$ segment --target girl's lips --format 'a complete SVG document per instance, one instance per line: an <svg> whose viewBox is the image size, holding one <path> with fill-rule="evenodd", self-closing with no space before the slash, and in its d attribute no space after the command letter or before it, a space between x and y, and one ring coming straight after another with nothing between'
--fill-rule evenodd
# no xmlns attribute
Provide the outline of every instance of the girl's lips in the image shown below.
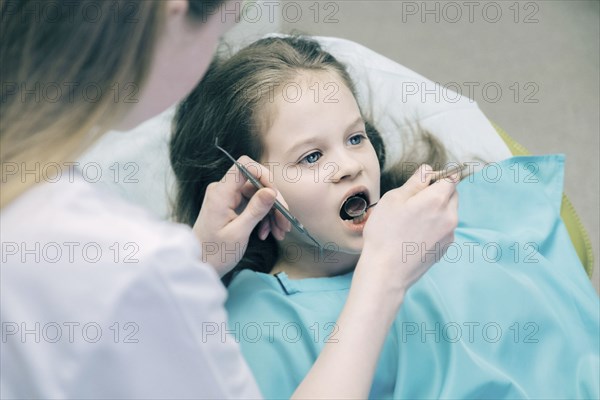
<svg viewBox="0 0 600 400"><path fill-rule="evenodd" d="M345 228L353 232L358 233L362 233L362 232L367 221L373 209L369 208L366 212L364 216L364 219L359 223L354 223L352 219L350 220L341 220L341 221Z"/></svg>

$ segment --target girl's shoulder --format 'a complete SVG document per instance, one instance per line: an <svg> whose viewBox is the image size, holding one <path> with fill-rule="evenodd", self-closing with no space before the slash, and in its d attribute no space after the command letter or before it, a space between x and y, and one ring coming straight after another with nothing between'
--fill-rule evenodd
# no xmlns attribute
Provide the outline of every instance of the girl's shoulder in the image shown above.
<svg viewBox="0 0 600 400"><path fill-rule="evenodd" d="M227 300L225 306L227 310L230 323L261 320L265 318L268 320L274 318L278 319L287 314L295 307L294 301L287 296L278 284L275 276L246 269L239 272L235 275L227 289L228 293Z"/></svg>
<svg viewBox="0 0 600 400"><path fill-rule="evenodd" d="M232 280L228 288L230 296L245 296L243 297L262 295L268 293L281 296L300 299L307 295L311 297L317 297L321 294L327 294L339 292L343 295L349 290L354 272L349 272L342 275L330 277L320 277L297 279L290 279L284 271L273 275L245 269L237 273Z"/></svg>
<svg viewBox="0 0 600 400"><path fill-rule="evenodd" d="M270 298L285 297L285 293L277 282L277 278L273 275L254 271L248 269L244 269L237 273L233 278L227 289L228 295L227 306L229 307L235 304L236 307L253 302L259 302L266 298Z"/></svg>
<svg viewBox="0 0 600 400"><path fill-rule="evenodd" d="M337 316L347 297L352 278L352 273L334 277L310 278L294 280L289 278L284 272L273 275L247 270L241 270L233 279L228 288L228 298L226 304L230 320L236 322L263 320L281 320L289 317L291 321L312 320L322 318L335 321Z"/></svg>

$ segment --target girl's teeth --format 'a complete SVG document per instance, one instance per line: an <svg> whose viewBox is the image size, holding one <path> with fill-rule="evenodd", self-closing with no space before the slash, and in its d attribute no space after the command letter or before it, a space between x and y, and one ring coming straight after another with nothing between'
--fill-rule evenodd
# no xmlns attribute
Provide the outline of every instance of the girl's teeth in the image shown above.
<svg viewBox="0 0 600 400"><path fill-rule="evenodd" d="M354 224L359 224L364 221L366 213L364 213L359 216L352 219Z"/></svg>

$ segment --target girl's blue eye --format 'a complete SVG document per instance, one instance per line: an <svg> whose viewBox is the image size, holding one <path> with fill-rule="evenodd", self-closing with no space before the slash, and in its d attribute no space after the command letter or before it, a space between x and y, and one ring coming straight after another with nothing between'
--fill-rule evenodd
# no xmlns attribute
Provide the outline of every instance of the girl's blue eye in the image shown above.
<svg viewBox="0 0 600 400"><path fill-rule="evenodd" d="M350 144L353 145L357 145L361 143L362 143L363 139L365 139L365 136L362 134L358 134L353 136L349 139Z"/></svg>
<svg viewBox="0 0 600 400"><path fill-rule="evenodd" d="M306 156L300 161L301 163L306 162L304 163L312 164L318 161L321 157L321 153L316 151L312 153L311 153Z"/></svg>

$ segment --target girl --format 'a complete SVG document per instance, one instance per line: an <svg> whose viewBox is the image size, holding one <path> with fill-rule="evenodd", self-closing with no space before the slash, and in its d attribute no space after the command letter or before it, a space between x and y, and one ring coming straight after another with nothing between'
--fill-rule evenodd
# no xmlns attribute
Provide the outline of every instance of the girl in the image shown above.
<svg viewBox="0 0 600 400"><path fill-rule="evenodd" d="M247 154L268 168L291 211L327 250L323 253L296 230L285 236L269 235L263 225L254 230L244 255L228 278L230 329L234 332L265 396L271 398L289 398L327 343L343 344L345 331L335 323L348 295L353 272L376 219L385 218L378 205L359 218L351 218L345 210L348 200L359 196L369 204L385 202L390 196L383 193L405 182L402 164L381 173L386 156L380 136L360 110L355 99L352 82L343 66L314 41L303 38L264 38L228 58L213 63L203 81L177 110L170 157L179 183L175 217L189 224L210 214L215 201L207 187L226 173L230 163L214 145L215 140L235 157ZM547 211L549 221L556 213L556 201L531 213L530 209L514 207L514 199L525 195L533 199L541 193L559 193L555 171L562 158L551 156L535 160L541 167L538 186L515 185L505 178L490 187L477 174L474 185L462 185L466 199L456 237L457 251L493 243L505 254L512 244L508 238L526 239L533 243L553 242L553 247L536 249L539 266L526 268L527 260L501 257L489 266L487 253L447 258L444 253L451 246L428 246L417 240L396 243L399 265L410 255L418 254L422 262L437 262L429 273L403 294L403 305L387 337L370 393L371 398L436 398L593 397L599 395L595 376L599 371L597 297L567 241L566 231L544 230L538 219ZM425 133L419 134L427 144L424 159L404 157L405 161L444 165L444 149ZM476 201L483 200L503 218L494 218L481 211ZM213 257L224 261L233 251L214 245ZM334 97L315 97L316 89L333 88ZM532 224L540 225L540 232L518 233ZM427 184L432 177L421 168L422 178ZM517 229L505 221L517 219ZM440 205L457 199L441 198ZM567 249L559 255L555 253L557 247ZM353 344L357 350L369 342ZM393 220L386 228L398 229ZM425 215L418 224L428 225ZM578 342L568 339L577 334Z"/></svg>

